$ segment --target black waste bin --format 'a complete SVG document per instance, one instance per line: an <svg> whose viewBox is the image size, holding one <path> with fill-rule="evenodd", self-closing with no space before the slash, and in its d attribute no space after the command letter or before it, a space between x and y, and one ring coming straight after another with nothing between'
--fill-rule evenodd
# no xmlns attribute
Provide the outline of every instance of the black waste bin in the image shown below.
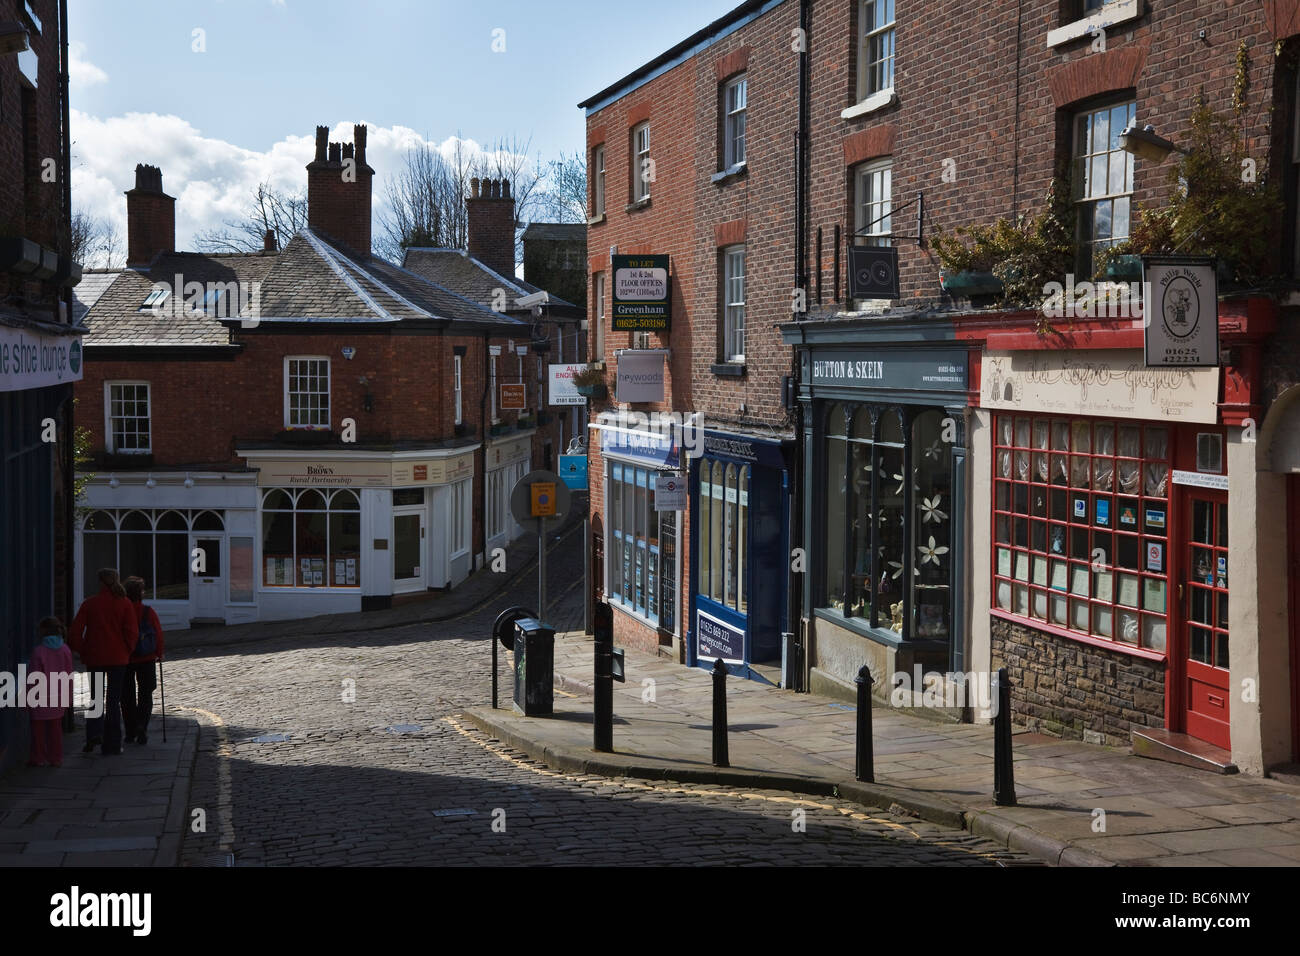
<svg viewBox="0 0 1300 956"><path fill-rule="evenodd" d="M544 716L553 714L553 675L554 629L533 618L524 618L515 622L513 650L515 660L514 711L527 716Z"/></svg>

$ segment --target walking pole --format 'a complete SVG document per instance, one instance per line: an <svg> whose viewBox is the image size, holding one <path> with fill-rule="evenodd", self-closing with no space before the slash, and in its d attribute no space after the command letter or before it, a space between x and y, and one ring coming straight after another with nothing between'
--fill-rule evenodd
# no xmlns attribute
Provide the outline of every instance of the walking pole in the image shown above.
<svg viewBox="0 0 1300 956"><path fill-rule="evenodd" d="M167 743L165 716L165 683L163 679L163 664L161 656L158 661L159 675L159 682L161 698L162 725L163 731L163 742Z"/></svg>

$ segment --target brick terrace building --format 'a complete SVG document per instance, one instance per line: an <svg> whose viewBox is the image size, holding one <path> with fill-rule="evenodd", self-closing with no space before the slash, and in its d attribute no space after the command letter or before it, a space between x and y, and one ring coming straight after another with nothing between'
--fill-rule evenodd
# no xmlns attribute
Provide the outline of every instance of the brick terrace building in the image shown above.
<svg viewBox="0 0 1300 956"><path fill-rule="evenodd" d="M72 509L72 383L81 376L80 332L72 327L71 287L80 278L80 267L72 258L67 172L68 168L66 3L55 0L1 0L0 5L0 502L0 551L5 566L0 578L0 672L14 673L35 645L38 620L54 614L70 620L68 530ZM29 737L21 709L0 708L0 772L23 758Z"/></svg>
<svg viewBox="0 0 1300 956"><path fill-rule="evenodd" d="M595 316L609 312L608 249L673 255L673 314L669 366L671 408L702 411L720 453L744 434L777 439L793 498L744 495L742 457L717 454L691 464L691 508L680 516L684 596L674 626L686 658L760 663L759 628L799 631L804 668L786 666L786 683L851 696L858 667L869 664L883 695L897 672L1010 670L1017 722L1054 734L1150 749L1173 748L1255 773L1295 757L1300 735L1296 584L1300 523L1279 535L1279 515L1300 512L1300 416L1292 292L1225 291L1219 303L1220 367L1146 370L1141 320L1070 317L1054 336L1036 334L1040 313L975 309L954 280L946 294L927 233L1042 211L1052 179L1074 175L1080 281L1091 277L1094 252L1127 235L1132 216L1169 200L1168 167L1122 150L1121 129L1151 123L1161 135L1184 141L1197 93L1221 113L1229 109L1242 41L1249 80L1245 132L1250 154L1287 196L1279 215L1279 261L1254 263L1259 274L1297 275L1296 53L1300 14L1296 3L1245 3L1209 10L1193 2L1042 3L979 11L950 2L786 2L748 2L586 102L592 180L591 283ZM624 642L645 642L639 590L650 574L626 553L642 548L635 495L630 517L604 485L656 463L620 458L608 443L592 460L592 516L604 524L604 590L626 610L615 631ZM898 299L848 299L848 243L898 247ZM758 508L782 521L764 549L788 540L799 573L757 573ZM742 600L789 578L788 612L741 608ZM593 358L610 362L631 340L605 326L593 338ZM656 175L643 202L633 172L648 148ZM798 419L783 412L782 377L793 372Z"/></svg>
<svg viewBox="0 0 1300 956"><path fill-rule="evenodd" d="M509 488L560 435L549 423L543 443L535 419L502 409L491 387L501 352L529 343L532 325L449 287L370 255L371 179L364 126L356 126L353 143L328 143L328 129L318 126L315 158L308 168L309 226L277 251L272 235L261 252L226 256L174 252L174 200L163 192L160 171L142 165L128 197L129 268L87 283L88 374L78 388L81 416L92 432L97 459L87 501L94 510L77 536L82 576L107 563L144 576L164 626L296 617L389 606L396 596L454 586L522 530L508 514ZM540 408L539 392L525 383L528 410ZM499 372L506 382L521 374L522 356L516 369ZM191 566L194 549L202 551L203 568Z"/></svg>

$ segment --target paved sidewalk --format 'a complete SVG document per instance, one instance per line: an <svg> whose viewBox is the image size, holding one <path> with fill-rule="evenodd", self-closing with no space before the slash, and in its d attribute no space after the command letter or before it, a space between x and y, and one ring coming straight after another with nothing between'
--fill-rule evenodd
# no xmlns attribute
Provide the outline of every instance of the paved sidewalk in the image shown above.
<svg viewBox="0 0 1300 956"><path fill-rule="evenodd" d="M126 744L122 757L105 757L97 751L83 755L84 723L78 716L76 732L65 734L63 767L17 767L0 779L0 866L178 866L184 827L189 825L186 808L197 739L197 724L187 716L167 715L167 743L162 740L162 720L155 710L148 745Z"/></svg>
<svg viewBox="0 0 1300 956"><path fill-rule="evenodd" d="M1058 865L1244 866L1300 864L1300 788L1266 779L1219 775L1131 755L1126 751L1024 733L1013 742L1018 807L993 806L993 731L990 725L948 724L879 706L872 709L876 785L853 781L855 708L827 698L785 691L751 681L728 679L730 771L711 767L712 680L707 672L628 650L626 684L614 684L614 755L593 752L590 689L593 644L582 632L559 634L555 649L556 717L524 718L511 713L507 694L502 709L475 708L468 715L481 729L559 770L767 787L839 796L888 808L893 802L928 820L963 827ZM653 703L648 698L647 678L653 681Z"/></svg>

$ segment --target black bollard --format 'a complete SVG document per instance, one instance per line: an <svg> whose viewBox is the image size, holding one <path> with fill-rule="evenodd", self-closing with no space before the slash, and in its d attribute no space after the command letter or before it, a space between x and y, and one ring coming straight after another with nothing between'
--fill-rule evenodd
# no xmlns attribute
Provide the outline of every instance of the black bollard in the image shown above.
<svg viewBox="0 0 1300 956"><path fill-rule="evenodd" d="M712 727L713 765L717 767L729 767L727 727L726 686L727 668L720 658L715 660L712 671L713 683L713 722Z"/></svg>
<svg viewBox="0 0 1300 956"><path fill-rule="evenodd" d="M1016 801L1012 755L1011 699L1011 685L1006 668L1000 668L997 673L997 712L995 718L995 804L999 806L1016 806Z"/></svg>
<svg viewBox="0 0 1300 956"><path fill-rule="evenodd" d="M607 602L596 602L593 611L594 660L593 715L593 749L598 752L613 752L612 739L613 627L612 610Z"/></svg>
<svg viewBox="0 0 1300 956"><path fill-rule="evenodd" d="M867 666L863 664L855 680L857 687L856 740L855 779L862 782L874 782L874 763L871 712L871 691L874 681Z"/></svg>

